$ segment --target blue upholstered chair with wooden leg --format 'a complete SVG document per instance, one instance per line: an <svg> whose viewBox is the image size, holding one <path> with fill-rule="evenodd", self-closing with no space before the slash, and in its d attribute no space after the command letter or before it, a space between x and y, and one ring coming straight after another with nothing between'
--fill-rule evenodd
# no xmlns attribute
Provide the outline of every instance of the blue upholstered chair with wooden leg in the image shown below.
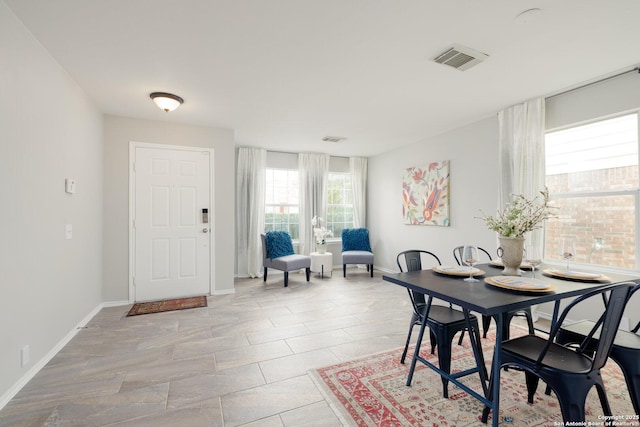
<svg viewBox="0 0 640 427"><path fill-rule="evenodd" d="M343 276L346 277L346 268L347 264L365 264L367 268L367 271L370 271L370 276L373 277L373 271L374 257L370 246L368 229L364 228L357 228L353 229L343 229L341 234L342 242L342 252Z"/></svg>
<svg viewBox="0 0 640 427"><path fill-rule="evenodd" d="M311 260L310 256L295 254L290 236L287 232L281 231L272 231L261 235L262 241L264 274L263 278L266 283L268 268L273 268L279 270L284 271L284 286L288 287L288 272L305 269L307 283L310 279L310 272Z"/></svg>

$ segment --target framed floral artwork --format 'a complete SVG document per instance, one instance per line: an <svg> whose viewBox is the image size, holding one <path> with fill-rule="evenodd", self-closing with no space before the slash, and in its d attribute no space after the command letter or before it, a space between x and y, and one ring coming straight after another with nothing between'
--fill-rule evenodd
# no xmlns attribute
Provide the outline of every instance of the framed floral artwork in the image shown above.
<svg viewBox="0 0 640 427"><path fill-rule="evenodd" d="M405 224L416 225L450 226L449 211L449 161L445 160L431 163L424 167L410 167L405 170L402 180L403 217Z"/></svg>

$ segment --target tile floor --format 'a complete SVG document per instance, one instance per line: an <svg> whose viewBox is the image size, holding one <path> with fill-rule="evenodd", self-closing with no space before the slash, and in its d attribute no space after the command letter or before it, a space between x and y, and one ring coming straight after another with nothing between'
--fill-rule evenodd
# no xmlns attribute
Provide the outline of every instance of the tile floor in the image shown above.
<svg viewBox="0 0 640 427"><path fill-rule="evenodd" d="M274 426L342 426L308 375L307 370L373 353L403 346L410 317L409 301L405 289L383 281L379 271L372 280L365 270L350 270L345 280L337 269L334 276L322 279L314 273L309 284L302 275L291 274L289 288L284 288L282 276L271 270L266 286L261 279L236 279L236 294L209 297L207 308L125 317L130 305L104 309L0 411L0 426L226 426Z"/></svg>
<svg viewBox="0 0 640 427"><path fill-rule="evenodd" d="M291 274L289 288L283 288L283 276L271 271L266 285L259 279L236 279L236 294L209 297L207 308L125 317L130 305L104 309L0 411L0 426L199 426L290 427L311 426L343 426L306 372L310 369L403 346L410 317L410 305L405 289L383 281L379 271L372 280L366 270L350 270L345 280L337 269L334 276L322 279L314 273L310 283L305 282L304 275Z"/></svg>

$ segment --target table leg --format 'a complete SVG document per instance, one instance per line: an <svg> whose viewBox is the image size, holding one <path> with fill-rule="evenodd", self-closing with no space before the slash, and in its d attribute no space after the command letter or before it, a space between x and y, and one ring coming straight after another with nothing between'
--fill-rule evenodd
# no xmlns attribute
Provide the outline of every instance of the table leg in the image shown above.
<svg viewBox="0 0 640 427"><path fill-rule="evenodd" d="M499 421L499 410L500 388L500 359L501 345L503 338L504 313L501 313L495 317L496 323L496 335L490 381L490 389L491 395L490 399L492 404L491 407L485 406L482 416L482 422L487 423L489 412L492 411L492 427L498 427Z"/></svg>
<svg viewBox="0 0 640 427"><path fill-rule="evenodd" d="M324 266L322 263L321 268L321 279L325 278L324 277Z"/></svg>
<svg viewBox="0 0 640 427"><path fill-rule="evenodd" d="M556 300L554 306L553 314L552 316L550 329L549 333L554 328L557 321L558 316L560 307L560 300Z"/></svg>
<svg viewBox="0 0 640 427"><path fill-rule="evenodd" d="M413 375L418 358L421 344L425 329L427 324L427 320L431 305L433 297L429 296L425 309L416 345L409 372L407 379L406 386L410 386L411 384Z"/></svg>
<svg viewBox="0 0 640 427"><path fill-rule="evenodd" d="M478 329L473 330L471 326L470 313L468 309L462 309L465 317L465 321L476 363L485 398L489 396L489 391L487 385L487 377L485 364L480 341L480 333Z"/></svg>

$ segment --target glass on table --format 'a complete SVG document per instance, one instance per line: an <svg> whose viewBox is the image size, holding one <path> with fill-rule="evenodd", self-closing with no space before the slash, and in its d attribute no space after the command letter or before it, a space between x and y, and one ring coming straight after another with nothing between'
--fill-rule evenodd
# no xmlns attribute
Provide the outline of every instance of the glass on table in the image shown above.
<svg viewBox="0 0 640 427"><path fill-rule="evenodd" d="M562 258L566 261L566 270L569 271L569 262L575 255L575 239L571 237L563 238L561 249L561 254Z"/></svg>
<svg viewBox="0 0 640 427"><path fill-rule="evenodd" d="M478 280L473 277L474 267L478 260L478 250L476 246L470 245L465 245L463 249L462 256L462 261L465 265L469 266L470 271L469 273L469 277L464 279L464 281L471 282L478 282Z"/></svg>
<svg viewBox="0 0 640 427"><path fill-rule="evenodd" d="M536 277L535 271L538 266L542 263L542 251L540 246L536 245L528 245L525 249L525 261L531 265L534 280Z"/></svg>

